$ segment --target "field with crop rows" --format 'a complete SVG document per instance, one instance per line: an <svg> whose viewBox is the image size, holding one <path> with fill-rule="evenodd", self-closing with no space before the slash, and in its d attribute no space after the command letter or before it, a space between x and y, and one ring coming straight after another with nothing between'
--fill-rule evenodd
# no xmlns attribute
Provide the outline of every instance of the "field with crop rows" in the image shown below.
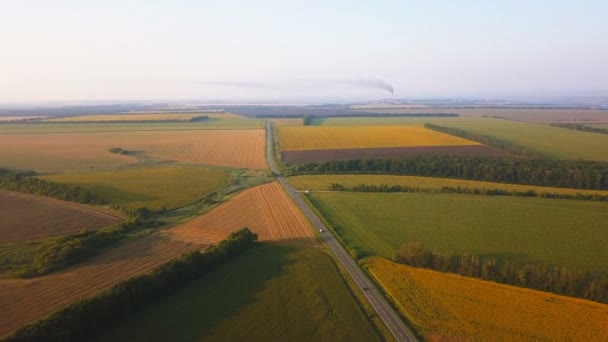
<svg viewBox="0 0 608 342"><path fill-rule="evenodd" d="M441 133L436 132L417 126L361 126L357 127L311 126L279 126L278 131L281 148L286 151L297 150L347 149L361 148L404 147L467 145L480 145L475 142Z"/></svg>
<svg viewBox="0 0 608 342"><path fill-rule="evenodd" d="M321 191L328 190L331 184L337 183L348 187L352 187L363 184L370 185L386 185L391 186L395 185L404 186L415 188L438 190L443 187L464 188L486 190L500 189L500 190L524 192L530 190L540 194L543 193L575 195L579 193L584 194L608 195L608 191L580 189L574 189L511 184L444 178L409 176L381 175L304 175L302 176L294 176L288 178L289 182L296 188L300 190L314 190Z"/></svg>
<svg viewBox="0 0 608 342"><path fill-rule="evenodd" d="M84 229L94 230L118 223L122 221L122 217L118 214L106 209L48 198L0 190L0 243L8 243L39 239L76 233Z"/></svg>
<svg viewBox="0 0 608 342"><path fill-rule="evenodd" d="M197 201L227 185L231 176L219 169L190 166L172 166L164 166L118 170L53 175L40 177L47 180L81 187L110 203L128 206L135 208L144 207L155 210L163 208L170 209L178 207Z"/></svg>
<svg viewBox="0 0 608 342"><path fill-rule="evenodd" d="M571 159L608 160L608 135L578 131L545 125L518 122L496 119L471 119L469 120L453 120L444 126L457 128L482 135L492 136L538 152L552 158ZM443 125L439 121L437 125Z"/></svg>
<svg viewBox="0 0 608 342"><path fill-rule="evenodd" d="M459 341L463 340L488 341L510 341L519 340L542 341L603 341L608 339L608 305L526 289L470 278L397 264L387 259L375 257L365 260L365 266L378 282L398 305L400 310L424 335L428 341Z"/></svg>
<svg viewBox="0 0 608 342"><path fill-rule="evenodd" d="M46 276L30 279L6 279L0 280L0 308L2 308L2 318L0 322L0 337L23 325L42 318L80 298L93 295L121 281L150 270L157 266L190 250L202 247L199 245L182 241L171 240L168 236L155 234L124 244L73 268Z"/></svg>
<svg viewBox="0 0 608 342"><path fill-rule="evenodd" d="M284 240L293 239L300 240L306 244L314 243L312 229L296 207L278 183L274 182L255 187L244 191L238 194L225 203L209 212L173 229L163 232L170 235L175 239L182 239L186 241L194 241L205 244L219 240L232 232L245 227L249 228L259 236L259 240Z"/></svg>
<svg viewBox="0 0 608 342"><path fill-rule="evenodd" d="M0 166L34 170L42 172L57 172L113 168L137 162L137 155L149 155L169 160L233 167L262 169L266 167L264 130L193 130L189 131L153 131L66 133L34 134L0 134ZM111 153L107 150L113 147L120 147L134 153L131 155L122 155Z"/></svg>
<svg viewBox="0 0 608 342"><path fill-rule="evenodd" d="M499 197L453 194L391 193L314 192L309 195L311 200L349 246L366 256L372 255L390 257L405 242L418 241L444 252L459 251L477 255L484 255L521 262L544 262L573 269L608 271L608 252L603 243L608 237L608 231L605 224L608 220L608 203L584 201L510 197Z"/></svg>
<svg viewBox="0 0 608 342"><path fill-rule="evenodd" d="M328 255L318 248L276 242L267 243L252 249L176 293L148 307L138 314L110 330L96 341L128 340L133 341L167 340L178 341L303 341L380 341L365 315L354 300Z"/></svg>

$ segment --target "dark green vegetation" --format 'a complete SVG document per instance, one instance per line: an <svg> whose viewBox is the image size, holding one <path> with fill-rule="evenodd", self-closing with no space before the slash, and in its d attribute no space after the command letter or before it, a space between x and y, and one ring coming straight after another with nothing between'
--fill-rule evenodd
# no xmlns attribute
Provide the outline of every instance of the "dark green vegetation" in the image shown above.
<svg viewBox="0 0 608 342"><path fill-rule="evenodd" d="M534 156L539 157L543 155L531 149L518 145L506 140L500 139L490 135L482 135L456 128L450 127L445 127L429 123L427 123L423 126L428 129L447 134L478 142L479 143L497 148L515 155L526 156Z"/></svg>
<svg viewBox="0 0 608 342"><path fill-rule="evenodd" d="M446 272L523 287L591 300L603 303L608 303L608 275L597 272L575 272L561 267L549 266L545 264L523 264L513 263L508 261L501 263L494 257L481 257L460 253L443 254L435 250L430 249L418 242L411 242L403 245L395 254L394 261L410 266L426 268Z"/></svg>
<svg viewBox="0 0 608 342"><path fill-rule="evenodd" d="M111 287L99 295L81 300L68 306L45 319L26 326L16 331L5 340L10 341L47 341L51 340L80 341L90 338L125 319L139 310L165 296L172 294L190 282L204 275L253 246L258 236L246 228L230 235L216 246L211 246L203 253L196 251L191 252L158 267L151 272L141 276L135 277Z"/></svg>
<svg viewBox="0 0 608 342"><path fill-rule="evenodd" d="M441 156L416 156L399 160L361 160L333 161L316 163L296 164L286 166L286 175L334 174L370 174L415 175L429 177L444 177L506 183L585 189L604 190L608 189L608 162L594 161L578 161L538 159L454 156L445 155Z"/></svg>
<svg viewBox="0 0 608 342"><path fill-rule="evenodd" d="M113 147L108 149L108 152L116 154L125 155L131 154L130 153L130 152L120 147Z"/></svg>
<svg viewBox="0 0 608 342"><path fill-rule="evenodd" d="M431 189L404 185L370 184L361 184L353 186L348 186L338 183L332 183L327 190L334 191L369 192L391 193L400 192L433 193L444 193L467 194L490 196L536 197L541 198L580 200L600 201L604 202L608 201L608 195L594 194L585 194L581 193L573 194L537 192L532 189L523 191L499 189L499 188L492 189L444 186L438 189Z"/></svg>
<svg viewBox="0 0 608 342"><path fill-rule="evenodd" d="M592 271L608 271L608 251L604 243L608 237L606 226L608 219L608 207L605 203L584 201L557 200L533 198L479 196L452 194L397 193L312 193L308 197L338 234L347 247L360 257L376 255L391 258L404 242L419 241L430 247L445 251L453 251L494 258L500 261L507 261L531 263L545 263L556 266L563 266L573 270Z"/></svg>
<svg viewBox="0 0 608 342"><path fill-rule="evenodd" d="M598 127L594 127L581 124L569 123L552 123L549 125L557 127L570 129L580 131L595 133L604 134L608 134L608 129L606 128Z"/></svg>
<svg viewBox="0 0 608 342"><path fill-rule="evenodd" d="M105 204L104 200L96 196L92 193L77 186L71 186L47 181L39 178L33 177L33 173L14 173L0 170L0 189L50 197L62 200L86 204Z"/></svg>
<svg viewBox="0 0 608 342"><path fill-rule="evenodd" d="M133 341L168 340L175 341L213 340L224 341L270 341L317 340L340 341L376 341L380 339L344 284L330 258L316 247L303 247L296 243L266 243L249 251L199 280L195 281L179 292L156 303L101 336L100 341L128 340Z"/></svg>

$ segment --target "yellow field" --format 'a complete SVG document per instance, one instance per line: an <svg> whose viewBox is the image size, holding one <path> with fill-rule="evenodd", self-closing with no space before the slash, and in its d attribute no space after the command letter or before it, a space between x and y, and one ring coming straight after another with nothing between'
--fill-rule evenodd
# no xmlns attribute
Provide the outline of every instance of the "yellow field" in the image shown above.
<svg viewBox="0 0 608 342"><path fill-rule="evenodd" d="M386 185L391 186L395 185L406 186L423 189L429 189L438 190L444 187L457 187L473 189L488 190L500 189L500 190L524 192L530 190L540 193L553 193L575 195L578 193L585 194L589 194L608 195L608 191L580 189L574 189L511 184L443 178L408 176L380 175L306 175L289 177L289 182L296 188L302 190L327 190L331 184L336 183L349 187L357 186L361 184L372 185Z"/></svg>
<svg viewBox="0 0 608 342"><path fill-rule="evenodd" d="M45 121L56 122L101 122L124 121L158 121L171 120L188 121L194 117L207 116L210 118L222 118L227 119L242 118L244 117L229 113L187 113L148 113L126 114L115 114L111 115L107 114L97 115L88 115L54 118Z"/></svg>
<svg viewBox="0 0 608 342"><path fill-rule="evenodd" d="M269 119L270 122L279 126L303 126L303 119L301 118L271 118L273 119Z"/></svg>
<svg viewBox="0 0 608 342"><path fill-rule="evenodd" d="M163 166L161 167L138 168L123 170L54 175L42 177L47 180L60 183L64 183L74 186L80 186L112 204L124 205L136 208L143 207L150 209L157 210L162 208L171 209L194 202L227 185L230 177L227 173L220 170L200 167L186 166Z"/></svg>
<svg viewBox="0 0 608 342"><path fill-rule="evenodd" d="M138 162L138 156L148 155L164 159L231 167L262 169L266 167L265 156L265 131L260 129L250 130L202 130L180 131L132 131L100 132L56 133L0 134L0 166L48 172L76 171L106 169ZM112 154L107 150L112 147L120 147L135 154L129 155Z"/></svg>
<svg viewBox="0 0 608 342"><path fill-rule="evenodd" d="M373 276L398 305L400 310L424 337L429 341L608 341L608 305L485 281L397 264L387 259L375 257L365 260L365 266Z"/></svg>
<svg viewBox="0 0 608 342"><path fill-rule="evenodd" d="M299 150L342 149L365 148L400 147L440 146L463 145L480 145L475 142L430 130L417 126L352 126L348 127L334 126L279 126L278 130L281 148L286 151Z"/></svg>

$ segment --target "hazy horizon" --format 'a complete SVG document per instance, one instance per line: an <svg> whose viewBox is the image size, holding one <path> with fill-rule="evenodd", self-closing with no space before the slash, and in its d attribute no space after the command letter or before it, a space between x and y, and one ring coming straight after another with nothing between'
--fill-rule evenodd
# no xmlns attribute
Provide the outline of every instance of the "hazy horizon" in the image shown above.
<svg viewBox="0 0 608 342"><path fill-rule="evenodd" d="M74 1L26 1L4 4L0 17L0 37L3 52L0 58L0 103L107 101L152 101L187 100L210 101L361 101L385 98L448 97L545 97L608 96L608 44L603 43L608 33L608 23L604 18L608 5L600 1L583 1L575 4L564 1L477 3L457 4L445 1L425 5L420 2L382 1L372 2L287 2L181 1L177 2L107 1L90 4Z"/></svg>

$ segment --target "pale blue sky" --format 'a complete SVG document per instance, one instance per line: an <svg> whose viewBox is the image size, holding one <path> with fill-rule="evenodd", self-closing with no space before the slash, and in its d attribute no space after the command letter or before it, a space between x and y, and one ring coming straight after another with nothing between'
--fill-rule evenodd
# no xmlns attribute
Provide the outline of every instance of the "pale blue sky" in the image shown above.
<svg viewBox="0 0 608 342"><path fill-rule="evenodd" d="M0 102L23 101L124 99L322 99L343 98L364 99L387 97L384 91L347 87L340 81L364 78L378 78L394 85L397 97L443 96L571 95L608 94L608 6L606 1L127 1L38 1L3 1L0 5ZM262 89L220 87L197 84L205 81L263 83L278 85ZM290 82L296 86L280 89Z"/></svg>

